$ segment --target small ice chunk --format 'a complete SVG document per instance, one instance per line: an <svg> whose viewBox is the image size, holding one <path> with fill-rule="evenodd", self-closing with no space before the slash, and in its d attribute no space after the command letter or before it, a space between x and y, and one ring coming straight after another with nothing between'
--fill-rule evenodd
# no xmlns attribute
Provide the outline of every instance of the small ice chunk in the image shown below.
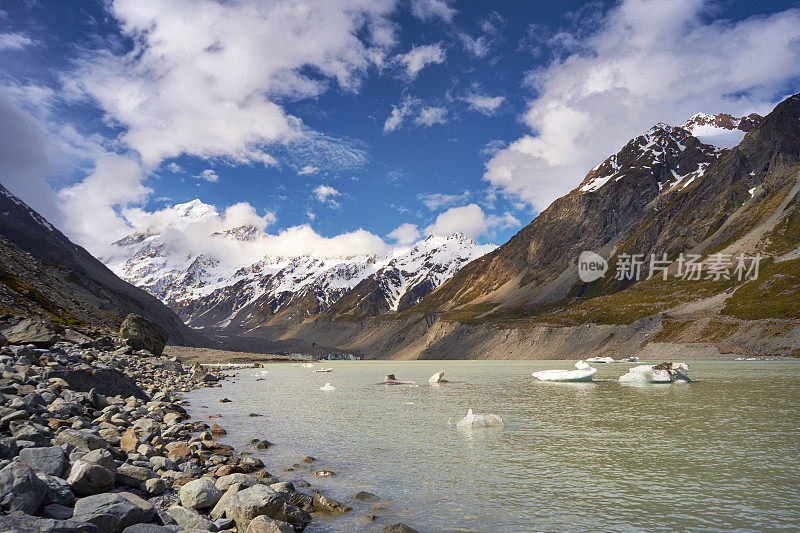
<svg viewBox="0 0 800 533"><path fill-rule="evenodd" d="M497 427L503 426L502 418L494 414L484 414L474 415L473 410L469 408L467 415L456 424L457 427L462 428L474 428Z"/></svg>
<svg viewBox="0 0 800 533"><path fill-rule="evenodd" d="M320 386L320 390L325 391L331 391L335 390L335 387L332 386L331 383L327 382L326 384L321 387Z"/></svg>
<svg viewBox="0 0 800 533"><path fill-rule="evenodd" d="M260 374L265 375L269 374L270 373L266 370L262 370L261 369Z"/></svg>
<svg viewBox="0 0 800 533"><path fill-rule="evenodd" d="M666 362L658 365L639 365L629 369L627 373L619 378L619 383L660 383L683 382L691 382L688 376L689 366L685 363L676 363Z"/></svg>
<svg viewBox="0 0 800 533"><path fill-rule="evenodd" d="M448 381L443 378L444 374L444 371L440 371L432 375L428 380L430 384L443 383L448 383Z"/></svg>
<svg viewBox="0 0 800 533"><path fill-rule="evenodd" d="M587 382L591 381L597 370L582 360L574 364L576 370L547 370L535 372L531 375L536 378L542 381L578 382Z"/></svg>
<svg viewBox="0 0 800 533"><path fill-rule="evenodd" d="M614 361L613 357L606 357L594 356L596 357L587 358L586 361L590 363L613 363Z"/></svg>
<svg viewBox="0 0 800 533"><path fill-rule="evenodd" d="M304 366L307 368L313 368L314 365L312 363L308 363Z"/></svg>

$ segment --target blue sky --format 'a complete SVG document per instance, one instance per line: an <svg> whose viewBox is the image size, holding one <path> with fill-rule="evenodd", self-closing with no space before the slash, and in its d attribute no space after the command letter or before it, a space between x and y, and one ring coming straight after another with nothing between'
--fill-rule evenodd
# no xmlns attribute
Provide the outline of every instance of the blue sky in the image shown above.
<svg viewBox="0 0 800 533"><path fill-rule="evenodd" d="M7 125L5 149L0 148L0 180L78 241L99 254L110 241L147 225L171 223L160 210L196 198L219 209L242 203L231 221L252 221L274 235L305 224L320 240L350 234L348 253L413 241L429 232L462 231L481 242L503 243L553 200L579 184L587 170L658 120L678 124L696 112L765 113L785 96L800 90L800 15L797 2L703 2L698 0L601 2L461 2L438 0L343 0L311 1L116 0L108 2L1 1L0 9L0 118Z"/></svg>

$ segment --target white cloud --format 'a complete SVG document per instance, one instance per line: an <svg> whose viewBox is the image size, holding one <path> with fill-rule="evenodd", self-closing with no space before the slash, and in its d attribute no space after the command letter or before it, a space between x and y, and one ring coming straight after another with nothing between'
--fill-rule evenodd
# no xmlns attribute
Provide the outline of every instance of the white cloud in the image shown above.
<svg viewBox="0 0 800 533"><path fill-rule="evenodd" d="M131 229L126 220L119 215L118 210L123 210L134 204L142 203L153 191L142 184L143 170L137 161L127 156L116 154L109 154L98 159L92 173L78 183L58 192L62 216L70 237L80 244L89 247L94 254L105 253L104 246L129 233Z"/></svg>
<svg viewBox="0 0 800 533"><path fill-rule="evenodd" d="M383 129L384 133L390 133L396 130L402 126L406 118L415 115L414 120L414 124L418 126L427 127L437 124L445 123L447 120L447 109L440 106L423 106L422 101L418 98L407 96L397 105L393 105L391 113L384 123Z"/></svg>
<svg viewBox="0 0 800 533"><path fill-rule="evenodd" d="M493 115L495 112L505 100L505 97L501 96L492 97L487 95L477 93L473 93L464 97L463 100L468 103L470 109L486 115Z"/></svg>
<svg viewBox="0 0 800 533"><path fill-rule="evenodd" d="M432 19L439 18L450 23L457 12L454 8L450 7L448 2L444 0L411 0L411 8L412 14L419 19L425 21Z"/></svg>
<svg viewBox="0 0 800 533"><path fill-rule="evenodd" d="M177 173L182 171L182 168L178 164L174 162L171 162L167 165L166 169L172 173Z"/></svg>
<svg viewBox="0 0 800 533"><path fill-rule="evenodd" d="M280 97L301 98L317 95L326 90L329 80L335 80L344 90L355 91L368 68L393 45L388 16L394 8L394 0L280 0L268 3L238 2L221 3L210 0L114 0L110 5L111 14L120 22L123 33L137 44L129 54L119 56L107 51L93 51L81 60L77 72L64 80L75 96L85 94L97 101L110 119L124 128L123 141L140 154L145 165L152 168L165 158L186 154L206 158L224 158L236 162L276 164L268 150L271 143L285 143L304 135L301 121L287 113L274 99Z"/></svg>
<svg viewBox="0 0 800 533"><path fill-rule="evenodd" d="M341 196L341 193L333 187L326 185L320 185L312 191L319 202L326 203L330 206L336 208L340 207L340 204L334 198Z"/></svg>
<svg viewBox="0 0 800 533"><path fill-rule="evenodd" d="M298 170L298 175L310 175L315 174L320 170L317 166L307 165Z"/></svg>
<svg viewBox="0 0 800 533"><path fill-rule="evenodd" d="M442 64L445 60L445 51L442 46L442 43L415 46L409 52L396 56L395 60L400 63L403 64L409 77L413 79L427 66L431 64Z"/></svg>
<svg viewBox="0 0 800 533"><path fill-rule="evenodd" d="M469 191L466 190L459 194L429 193L421 193L417 195L417 199L422 203L430 210L436 210L456 204L465 202L469 197Z"/></svg>
<svg viewBox="0 0 800 533"><path fill-rule="evenodd" d="M35 43L31 38L19 33L0 33L0 50L19 50L28 47L33 46Z"/></svg>
<svg viewBox="0 0 800 533"><path fill-rule="evenodd" d="M219 177L213 169L205 169L198 175L193 176L194 178L214 183L218 182Z"/></svg>
<svg viewBox="0 0 800 533"><path fill-rule="evenodd" d="M480 36L475 38L464 32L460 32L458 36L461 41L462 45L466 51L475 57L483 57L487 55L491 47L489 42L485 36Z"/></svg>
<svg viewBox="0 0 800 533"><path fill-rule="evenodd" d="M451 208L437 216L435 222L424 229L424 235L438 234L443 235L449 235L459 232L473 239L477 239L483 236L493 236L495 231L520 226L520 222L508 212L501 216L493 215L486 216L481 207L473 203L465 206Z"/></svg>
<svg viewBox="0 0 800 533"><path fill-rule="evenodd" d="M259 215L249 203L240 203L229 207L221 213L212 205L205 204L198 199L153 212L149 212L136 208L125 210L124 214L135 227L150 234L159 234L176 254L195 256L202 254L217 259L223 263L238 266L252 263L268 256L294 257L299 256L330 257L375 254L386 254L391 248L380 237L362 229L330 237L324 237L315 232L309 225L294 226L273 234L266 232L266 228L275 222L275 215L269 212ZM243 226L254 226L257 230L251 240L243 241L228 237L225 232ZM112 264L119 260L124 260L125 254L118 247L110 247L104 255L104 260Z"/></svg>
<svg viewBox="0 0 800 533"><path fill-rule="evenodd" d="M419 239L421 235L417 225L409 223L403 223L386 236L396 241L398 245L405 245L410 244Z"/></svg>
<svg viewBox="0 0 800 533"><path fill-rule="evenodd" d="M482 147L480 152L482 156L487 157L492 157L496 154L506 146L506 142L498 139L494 139L489 141Z"/></svg>
<svg viewBox="0 0 800 533"><path fill-rule="evenodd" d="M757 16L737 22L723 20L708 22L704 14L707 4L699 0L677 0L670 2L647 0L627 0L608 12L598 31L586 37L576 36L568 54L558 57L545 69L531 73L527 80L539 96L530 103L524 118L533 133L522 137L497 154L488 162L484 178L508 196L519 198L540 211L578 184L589 169L656 122L681 123L698 111L740 114L769 111L776 102L775 94L800 74L800 10L793 9L767 16Z"/></svg>
<svg viewBox="0 0 800 533"><path fill-rule="evenodd" d="M447 120L447 110L443 107L431 106L433 107L426 107L421 109L419 114L415 119L415 124L422 126L429 127L436 124L444 124Z"/></svg>

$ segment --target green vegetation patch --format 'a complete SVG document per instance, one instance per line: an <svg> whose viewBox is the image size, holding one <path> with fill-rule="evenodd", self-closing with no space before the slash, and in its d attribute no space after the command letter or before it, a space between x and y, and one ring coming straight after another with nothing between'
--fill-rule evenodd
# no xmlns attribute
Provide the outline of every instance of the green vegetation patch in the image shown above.
<svg viewBox="0 0 800 533"><path fill-rule="evenodd" d="M769 260L761 269L758 279L743 284L728 300L726 306L723 310L724 314L747 320L768 319L795 319L800 318L800 259L776 263Z"/></svg>

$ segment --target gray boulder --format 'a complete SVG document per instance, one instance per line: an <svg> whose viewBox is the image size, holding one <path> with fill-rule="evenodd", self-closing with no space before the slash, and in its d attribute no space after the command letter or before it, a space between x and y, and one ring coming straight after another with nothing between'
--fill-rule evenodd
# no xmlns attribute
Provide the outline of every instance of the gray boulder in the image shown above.
<svg viewBox="0 0 800 533"><path fill-rule="evenodd" d="M142 484L149 479L157 477L153 471L147 468L128 464L123 464L116 469L117 481L121 484L123 484L133 488L141 489Z"/></svg>
<svg viewBox="0 0 800 533"><path fill-rule="evenodd" d="M255 517L264 515L270 518L288 523L296 529L303 530L311 520L311 516L306 512L287 502L284 496L264 485L258 485L240 491L233 495L228 502L226 510L226 517L231 518L235 521L238 529L246 531L250 523Z"/></svg>
<svg viewBox="0 0 800 533"><path fill-rule="evenodd" d="M7 512L20 511L29 514L37 514L44 503L48 493L48 487L46 483L37 477L35 471L27 465L15 461L0 470L0 507Z"/></svg>
<svg viewBox="0 0 800 533"><path fill-rule="evenodd" d="M79 459L73 465L68 476L67 481L74 493L79 496L89 496L103 493L108 491L113 485L116 479L115 473L97 464Z"/></svg>
<svg viewBox="0 0 800 533"><path fill-rule="evenodd" d="M54 440L54 445L69 444L76 448L89 450L102 449L108 448L108 443L101 437L86 430L65 429L58 433Z"/></svg>
<svg viewBox="0 0 800 533"><path fill-rule="evenodd" d="M124 529L135 524L150 522L155 514L155 510L152 504L131 493L107 493L81 498L76 502L73 515L74 520L92 523L100 528L103 533L119 533Z"/></svg>
<svg viewBox="0 0 800 533"><path fill-rule="evenodd" d="M12 437L8 437L0 439L0 459L11 459L18 455L18 445L16 439Z"/></svg>
<svg viewBox="0 0 800 533"><path fill-rule="evenodd" d="M68 461L63 449L58 446L40 447L26 448L19 451L19 461L28 465L36 471L54 476L61 477L68 464Z"/></svg>
<svg viewBox="0 0 800 533"><path fill-rule="evenodd" d="M122 533L175 533L182 530L177 526L165 526L149 523L151 524L138 524L126 527Z"/></svg>
<svg viewBox="0 0 800 533"><path fill-rule="evenodd" d="M246 533L294 533L295 529L287 523L274 520L263 515L260 515L253 519L248 526Z"/></svg>
<svg viewBox="0 0 800 533"><path fill-rule="evenodd" d="M46 483L48 487L48 494L45 503L46 505L55 504L70 507L74 505L75 499L75 495L72 491L69 484L62 478L39 472L35 473L39 479Z"/></svg>
<svg viewBox="0 0 800 533"><path fill-rule="evenodd" d="M48 518L40 518L19 513L14 513L13 515L7 516L0 516L0 531L18 533L101 533L100 529L96 526L92 524L73 520L59 520Z"/></svg>
<svg viewBox="0 0 800 533"><path fill-rule="evenodd" d="M254 475L239 473L235 473L219 477L216 481L215 484L218 489L225 492L233 483L238 483L246 487L249 487L262 484L262 481Z"/></svg>
<svg viewBox="0 0 800 533"><path fill-rule="evenodd" d="M213 507L219 501L223 494L223 492L215 486L214 481L210 478L205 477L186 483L181 489L179 495L181 503L184 507L195 509L204 509Z"/></svg>
<svg viewBox="0 0 800 533"><path fill-rule="evenodd" d="M217 528L215 524L201 515L195 510L179 506L169 507L168 514L182 529L189 531L198 530L216 532Z"/></svg>
<svg viewBox="0 0 800 533"><path fill-rule="evenodd" d="M146 350L157 356L161 355L168 339L168 333L157 324L137 314L129 314L123 322L120 329L120 337L127 340L130 346L135 350Z"/></svg>
<svg viewBox="0 0 800 533"><path fill-rule="evenodd" d="M50 348L61 339L56 332L52 324L42 320L32 318L28 318L21 321L16 325L5 332L7 342L11 344L22 345L32 344L39 348Z"/></svg>

